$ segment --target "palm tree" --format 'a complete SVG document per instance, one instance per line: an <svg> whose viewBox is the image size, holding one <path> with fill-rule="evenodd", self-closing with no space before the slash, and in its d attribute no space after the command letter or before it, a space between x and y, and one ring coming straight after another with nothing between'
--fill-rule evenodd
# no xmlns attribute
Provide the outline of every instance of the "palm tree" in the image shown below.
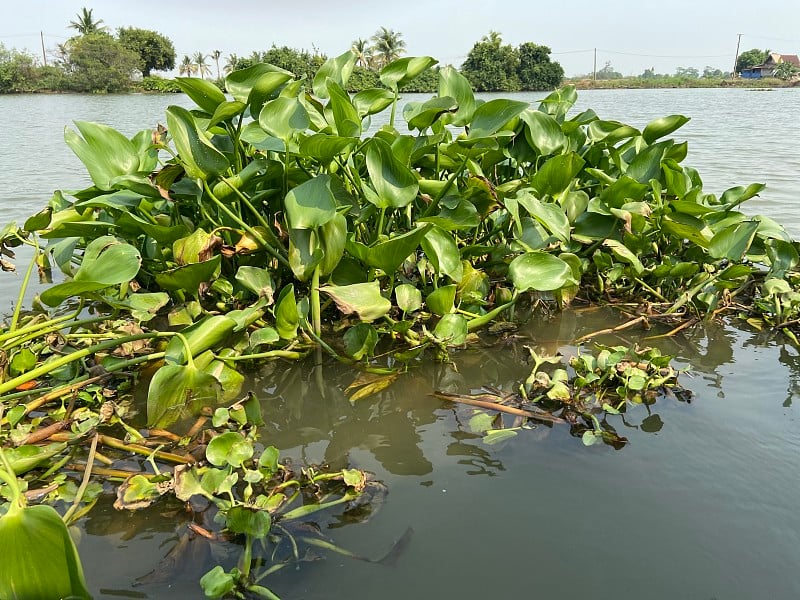
<svg viewBox="0 0 800 600"><path fill-rule="evenodd" d="M491 30L488 35L482 36L481 40L482 43L489 43L496 47L500 47L502 40L501 35L498 31Z"/></svg>
<svg viewBox="0 0 800 600"><path fill-rule="evenodd" d="M401 39L402 34L382 26L370 39L373 41L372 52L377 67L382 67L400 57L405 51L405 42Z"/></svg>
<svg viewBox="0 0 800 600"><path fill-rule="evenodd" d="M75 29L81 35L105 32L107 28L101 25L103 21L102 19L94 20L92 13L93 13L93 9L88 9L84 6L77 15L77 19L74 21L70 21L69 27Z"/></svg>
<svg viewBox="0 0 800 600"><path fill-rule="evenodd" d="M205 78L206 76L211 74L211 70L207 63L205 62L207 57L201 52L196 52L193 57L194 67L195 65L196 72L201 78Z"/></svg>
<svg viewBox="0 0 800 600"><path fill-rule="evenodd" d="M237 69L237 65L239 61L238 54L232 53L227 56L226 63L222 71L227 74Z"/></svg>
<svg viewBox="0 0 800 600"><path fill-rule="evenodd" d="M216 71L217 79L220 80L220 71L219 60L221 56L221 50L215 50L208 56L215 61L216 67Z"/></svg>
<svg viewBox="0 0 800 600"><path fill-rule="evenodd" d="M192 60L188 55L184 55L183 59L179 65L179 75L191 76L195 70L195 65Z"/></svg>
<svg viewBox="0 0 800 600"><path fill-rule="evenodd" d="M356 54L356 65L361 67L368 68L370 65L372 58L372 51L369 45L369 41L361 38L360 38L352 42L351 50Z"/></svg>

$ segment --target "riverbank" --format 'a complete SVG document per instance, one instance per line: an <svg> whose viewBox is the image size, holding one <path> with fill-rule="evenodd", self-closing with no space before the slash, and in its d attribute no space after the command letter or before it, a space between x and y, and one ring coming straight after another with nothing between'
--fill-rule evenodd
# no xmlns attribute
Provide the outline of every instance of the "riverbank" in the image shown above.
<svg viewBox="0 0 800 600"><path fill-rule="evenodd" d="M563 85L574 85L579 90L602 89L643 89L696 88L740 88L751 89L800 87L800 80L785 80L777 78L748 79L694 78L681 78L675 77L646 79L637 77L628 77L619 79L594 80L586 78L573 78L564 80Z"/></svg>

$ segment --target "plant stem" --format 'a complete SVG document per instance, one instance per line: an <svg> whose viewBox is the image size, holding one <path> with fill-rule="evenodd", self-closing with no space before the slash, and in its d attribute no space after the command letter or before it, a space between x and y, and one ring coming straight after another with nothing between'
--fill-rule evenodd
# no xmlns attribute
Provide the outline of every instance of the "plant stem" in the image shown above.
<svg viewBox="0 0 800 600"><path fill-rule="evenodd" d="M90 480L98 442L99 438L99 434L95 433L92 440L82 481L78 489L72 504L66 513L63 515L62 520L69 525L73 516L77 510L88 486Z"/></svg>
<svg viewBox="0 0 800 600"><path fill-rule="evenodd" d="M17 326L24 299L25 294L28 288L32 274L33 269L38 257L39 247L33 235L35 247L34 255L30 262L23 279L15 306L10 326L10 331L14 331Z"/></svg>
<svg viewBox="0 0 800 600"><path fill-rule="evenodd" d="M320 265L318 264L314 269L312 277L310 295L313 325L314 333L319 337L321 337L321 316L320 293L319 287L320 285Z"/></svg>

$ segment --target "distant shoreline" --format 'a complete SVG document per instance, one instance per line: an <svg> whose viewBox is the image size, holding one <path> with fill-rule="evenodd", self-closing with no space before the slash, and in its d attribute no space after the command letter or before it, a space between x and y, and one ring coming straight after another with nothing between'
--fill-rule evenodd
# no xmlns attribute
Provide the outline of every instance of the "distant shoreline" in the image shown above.
<svg viewBox="0 0 800 600"><path fill-rule="evenodd" d="M705 88L761 89L770 88L783 88L800 87L800 80L784 80L776 78L750 79L717 79L695 78L664 78L646 79L635 77L628 77L619 79L595 80L584 78L565 78L562 85L573 85L579 90L606 89L672 89Z"/></svg>

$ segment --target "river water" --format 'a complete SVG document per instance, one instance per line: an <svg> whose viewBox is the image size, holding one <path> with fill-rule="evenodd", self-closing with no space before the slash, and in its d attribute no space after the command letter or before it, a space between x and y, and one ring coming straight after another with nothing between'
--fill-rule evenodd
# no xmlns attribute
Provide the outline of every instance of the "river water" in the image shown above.
<svg viewBox="0 0 800 600"><path fill-rule="evenodd" d="M513 391L529 371L521 343L550 351L575 352L570 340L614 323L615 315L602 311L570 311L523 326L520 344L506 348L474 348L458 354L451 365L434 363L413 369L383 393L351 406L342 391L355 375L330 364L322 369L326 385L319 389L309 368L271 365L253 381L268 422L262 438L293 456L340 466L348 463L371 471L390 488L382 508L366 523L326 522L326 533L342 546L365 556L381 556L410 526L415 532L393 567L333 557L279 573L267 583L284 598L461 598L574 598L735 600L800 597L800 480L800 437L796 404L800 390L799 352L776 338L727 324L697 326L659 344L688 370L681 382L695 394L690 403L667 398L650 407L637 406L611 422L631 442L619 451L603 445L586 448L563 427L538 427L496 446L488 446L467 427L471 411L443 404L429 395L434 390L469 393L486 384ZM768 185L761 198L748 202L748 211L773 216L796 236L800 234L800 89L766 91L699 89L695 90L602 90L581 92L577 109L592 108L601 116L643 126L651 119L678 112L693 119L674 136L689 141L688 164L698 169L711 193L757 181ZM109 123L129 135L162 121L167 104L190 105L182 96L70 96L0 96L0 107L7 116L0 159L0 198L6 219L22 219L42 206L55 188L78 188L88 182L79 163L63 143L62 128L76 118ZM159 564L177 538L174 521L159 514L163 507L132 514L113 512L108 501L85 520L79 548L94 597L197 598L202 595L191 576L162 585L134 586L134 580ZM0 299L6 308L19 276L3 274ZM629 330L602 342L632 344L643 334ZM534 101L541 96L519 94L520 98Z"/></svg>

